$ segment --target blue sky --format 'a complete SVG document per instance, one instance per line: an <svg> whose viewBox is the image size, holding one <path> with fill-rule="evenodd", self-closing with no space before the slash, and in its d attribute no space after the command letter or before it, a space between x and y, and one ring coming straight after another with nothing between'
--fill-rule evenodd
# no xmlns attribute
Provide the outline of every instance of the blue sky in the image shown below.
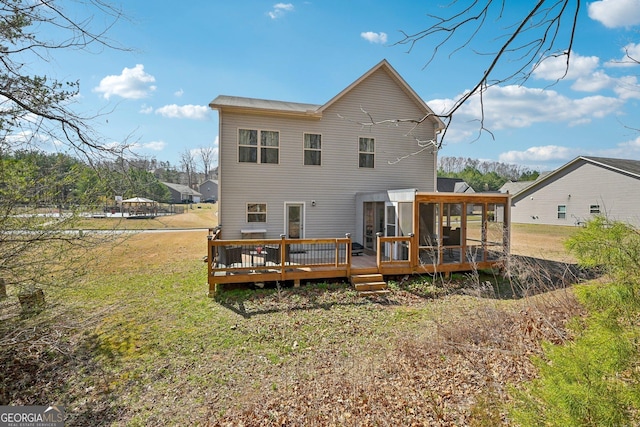
<svg viewBox="0 0 640 427"><path fill-rule="evenodd" d="M474 53L473 49L491 51L496 38L504 34L508 23L519 22L529 2L508 2L505 22L491 23L473 45L449 55L458 44L449 45L425 68L436 42L425 38L409 53L406 46L393 44L402 38L401 31L414 34L430 25L426 14L446 13L449 0L423 1L321 0L300 2L193 0L184 2L128 0L120 5L126 17L109 30L108 36L131 51L105 50L57 53L47 72L60 79L80 79L81 92L74 107L83 114L104 114L95 120L95 127L107 140L135 142L136 153L178 165L180 152L211 145L217 148L218 115L207 106L219 94L323 104L384 58L437 113L475 84L489 57ZM583 3L568 78L555 84L561 64L546 60L523 85L506 84L492 88L484 97L485 125L493 134L484 133L478 138L479 101L475 100L459 111L438 155L464 157L522 165L539 170L552 170L579 155L588 155L640 159L640 101L639 64L621 63L626 51L640 60L640 0L601 0Z"/></svg>

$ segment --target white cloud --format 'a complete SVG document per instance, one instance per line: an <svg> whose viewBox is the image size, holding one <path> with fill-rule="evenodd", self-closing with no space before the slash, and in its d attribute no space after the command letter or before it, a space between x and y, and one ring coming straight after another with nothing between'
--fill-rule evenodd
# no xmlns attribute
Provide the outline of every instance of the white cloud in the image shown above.
<svg viewBox="0 0 640 427"><path fill-rule="evenodd" d="M605 66L612 67L631 67L639 65L640 59L640 44L630 43L620 49L624 55L618 60L611 60L605 63Z"/></svg>
<svg viewBox="0 0 640 427"><path fill-rule="evenodd" d="M138 99L147 97L150 93L156 89L156 86L152 85L155 81L155 77L145 72L143 64L138 64L133 68L124 68L120 75L110 75L103 78L100 83L93 91L103 93L104 99L109 99L111 96L116 95L126 99Z"/></svg>
<svg viewBox="0 0 640 427"><path fill-rule="evenodd" d="M387 42L387 34L383 32L378 33L369 31L370 32L363 32L361 33L361 37L371 43L376 43L383 44Z"/></svg>
<svg viewBox="0 0 640 427"><path fill-rule="evenodd" d="M139 112L142 114L149 114L153 112L153 107L149 106L146 106L146 104L143 104Z"/></svg>
<svg viewBox="0 0 640 427"><path fill-rule="evenodd" d="M572 52L570 62L570 67L565 78L575 80L571 87L573 90L587 92L596 92L607 89L612 89L621 99L640 98L640 89L634 76L612 77L599 68L599 58L594 56L586 57ZM563 77L566 66L566 57L548 57L533 72L534 76L542 79L555 81ZM640 46L632 43L624 47L622 52L629 52L630 56L640 59ZM620 61L609 61L604 65L611 66L631 66L629 58L624 58Z"/></svg>
<svg viewBox="0 0 640 427"><path fill-rule="evenodd" d="M534 77L547 80L555 81L563 78L572 80L584 76L590 75L598 66L599 62L599 58L595 56L586 57L573 52L571 52L569 67L567 70L567 57L563 55L550 57L545 58L533 71Z"/></svg>
<svg viewBox="0 0 640 427"><path fill-rule="evenodd" d="M164 141L152 141L140 144L140 147L146 149L156 151L162 151L167 145L168 144Z"/></svg>
<svg viewBox="0 0 640 427"><path fill-rule="evenodd" d="M504 163L523 164L535 162L546 162L560 160L569 160L579 155L575 149L561 146L552 145L531 147L524 151L518 151L514 150L499 154L499 161Z"/></svg>
<svg viewBox="0 0 640 427"><path fill-rule="evenodd" d="M471 135L475 136L479 130L479 122L483 117L484 108L484 127L491 131L497 130L529 127L537 123L563 122L573 126L589 122L594 118L599 118L616 113L624 101L613 97L592 96L575 99L571 99L552 90L545 90L513 85L491 87L483 94L482 105L478 96L471 97L455 114L453 122L447 133L446 139L452 142L468 140ZM446 113L455 102L451 99L435 99L427 103L436 113Z"/></svg>
<svg viewBox="0 0 640 427"><path fill-rule="evenodd" d="M142 143L138 142L134 143L129 146L130 149L135 152L143 150L157 151L161 151L165 149L168 144L164 141L151 141ZM109 146L115 147L119 146L120 143L114 142Z"/></svg>
<svg viewBox="0 0 640 427"><path fill-rule="evenodd" d="M268 16L272 19L276 19L282 17L286 12L290 12L294 10L294 5L290 3L278 3L274 5L272 10L267 13Z"/></svg>
<svg viewBox="0 0 640 427"><path fill-rule="evenodd" d="M616 80L616 85L614 88L614 90L619 97L624 100L629 99L640 99L640 86L637 80L637 76L625 76Z"/></svg>
<svg viewBox="0 0 640 427"><path fill-rule="evenodd" d="M182 96L184 93L183 89L179 89L178 91L174 92L174 96L178 97L182 97Z"/></svg>
<svg viewBox="0 0 640 427"><path fill-rule="evenodd" d="M171 104L158 108L154 112L168 118L182 118L198 120L206 120L209 116L209 110L207 106L187 105L179 106L175 104Z"/></svg>
<svg viewBox="0 0 640 427"><path fill-rule="evenodd" d="M604 89L611 88L616 86L616 79L609 76L604 72L599 70L589 75L579 77L572 86L572 89L579 91L590 92L596 92Z"/></svg>
<svg viewBox="0 0 640 427"><path fill-rule="evenodd" d="M628 27L640 24L640 0L600 0L588 4L588 14L590 18L600 22L608 28Z"/></svg>

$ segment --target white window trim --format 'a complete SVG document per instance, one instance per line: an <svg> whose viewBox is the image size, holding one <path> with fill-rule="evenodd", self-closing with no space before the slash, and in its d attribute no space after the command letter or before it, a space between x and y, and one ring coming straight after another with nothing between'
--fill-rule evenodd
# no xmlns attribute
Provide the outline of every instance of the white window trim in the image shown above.
<svg viewBox="0 0 640 427"><path fill-rule="evenodd" d="M236 149L237 163L242 164L251 164L274 165L279 165L281 158L280 154L281 144L281 134L282 134L280 130L243 126L237 128L236 133ZM253 130L257 131L257 146L242 145L242 147L255 147L257 151L256 155L257 159L255 163L253 162L244 162L240 161L239 147L241 147L240 143L239 130ZM278 163L266 163L262 162L261 149L263 147L261 144L261 132L278 132ZM263 148L276 149L276 147L270 146L266 146Z"/></svg>
<svg viewBox="0 0 640 427"><path fill-rule="evenodd" d="M245 211L246 209L246 214L245 219L247 224L266 224L268 221L268 204L265 202L248 202L247 201ZM250 212L249 209L249 205L255 205L264 205L265 207L265 211L263 212ZM249 214L256 215L264 214L265 221L264 222L258 221L249 221Z"/></svg>
<svg viewBox="0 0 640 427"><path fill-rule="evenodd" d="M357 143L358 156L357 160L359 169L375 169L377 153L376 152L377 146L376 139L375 137L367 136L358 136L358 145ZM366 167L360 166L360 154L372 154L373 156L373 167L370 168ZM374 144L374 151L372 152L364 151L360 151L360 139L372 139Z"/></svg>
<svg viewBox="0 0 640 427"><path fill-rule="evenodd" d="M302 162L303 166L311 166L320 167L323 165L322 158L322 148L323 140L324 138L322 133L316 132L303 132L302 144L303 152L303 157ZM321 143L321 148L319 149L313 149L305 148L305 135L320 135ZM319 165L311 164L305 164L305 154L307 150L312 151L316 151L320 152L320 156L321 160Z"/></svg>

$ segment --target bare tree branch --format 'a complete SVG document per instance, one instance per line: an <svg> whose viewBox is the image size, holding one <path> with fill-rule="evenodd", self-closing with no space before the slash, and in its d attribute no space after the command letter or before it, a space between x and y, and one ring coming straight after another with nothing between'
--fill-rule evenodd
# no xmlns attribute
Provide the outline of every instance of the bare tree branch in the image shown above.
<svg viewBox="0 0 640 427"><path fill-rule="evenodd" d="M428 67L445 47L451 46L450 57L463 51L469 50L477 56L489 58L489 62L470 90L464 92L448 110L438 115L445 123L446 127L438 144L438 149L444 144L445 136L456 112L472 98L476 96L480 97L481 113L479 135L484 132L492 133L485 127L484 104L484 94L493 86L505 84L524 84L543 61L549 58L562 56L566 58L565 73L559 80L565 77L569 66L575 34L577 29L581 0L538 0L520 19L516 18L511 22L504 22L509 15L504 12L509 6L505 0L475 0L470 3L453 0L446 9L452 12L448 15L427 15L434 23L423 30L415 33L400 32L403 36L395 45L408 45L408 52L414 51L419 43L429 43L434 46L424 68ZM498 38L497 47L492 51L483 51L472 46L476 39L484 41L485 29L489 24L493 32L499 23L505 23L502 37Z"/></svg>

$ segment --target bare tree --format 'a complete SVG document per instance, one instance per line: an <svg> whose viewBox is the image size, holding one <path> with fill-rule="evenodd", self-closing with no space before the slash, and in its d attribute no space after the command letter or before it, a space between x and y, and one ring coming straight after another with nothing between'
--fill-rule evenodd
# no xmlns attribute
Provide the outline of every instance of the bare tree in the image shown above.
<svg viewBox="0 0 640 427"><path fill-rule="evenodd" d="M214 159L215 154L215 150L213 146L208 146L204 147L200 147L198 150L199 155L204 174L204 179L206 180L211 178L210 175L211 169Z"/></svg>
<svg viewBox="0 0 640 427"><path fill-rule="evenodd" d="M72 211L60 212L62 206L51 207L49 211L42 211L41 201L59 199L55 193L64 181L76 179L73 174L53 177L37 172L38 164L8 156L18 150L42 150L44 145L56 143L58 149L83 158L85 162L94 163L99 157L126 149L126 144L107 147L91 127L91 117L80 117L73 109L73 101L79 93L80 81L60 82L46 75L34 74L32 69L49 70L48 62L61 50L85 50L122 49L106 37L106 31L123 17L119 10L99 0L82 0L75 3L73 17L65 12L60 1L0 0L0 276L7 285L22 287L60 280L61 274L75 271L70 264L80 253L78 249L94 242L88 234L68 232L77 218ZM94 22L107 22L106 27L94 29Z"/></svg>
<svg viewBox="0 0 640 427"><path fill-rule="evenodd" d="M180 164L182 169L186 176L188 188L193 188L195 177L195 172L196 168L195 165L196 163L194 155L192 151L188 149L184 149L180 154Z"/></svg>
<svg viewBox="0 0 640 427"><path fill-rule="evenodd" d="M436 145L439 149L445 140L446 132L456 112L473 97L479 97L481 107L480 132L492 132L485 127L483 96L490 87L503 84L522 84L530 78L534 70L546 59L556 57L565 57L565 76L568 69L575 35L578 25L578 16L582 2L578 0L537 0L518 17L510 9L517 3L504 0L475 0L471 2L453 0L443 11L442 15L426 15L432 23L424 30L413 33L402 32L403 38L394 44L408 46L408 52L414 51L421 42L433 46L431 55L425 64L425 68L436 59L444 48L450 52L449 57L463 52L471 52L477 60L485 59L484 71L475 81L471 90L466 92L446 111L437 115L446 123L446 128ZM419 118L406 118L394 122L409 122L417 125L428 119L431 115ZM497 37L484 37L488 31L495 32L497 28L502 28L502 34ZM366 126L379 123L367 120Z"/></svg>

